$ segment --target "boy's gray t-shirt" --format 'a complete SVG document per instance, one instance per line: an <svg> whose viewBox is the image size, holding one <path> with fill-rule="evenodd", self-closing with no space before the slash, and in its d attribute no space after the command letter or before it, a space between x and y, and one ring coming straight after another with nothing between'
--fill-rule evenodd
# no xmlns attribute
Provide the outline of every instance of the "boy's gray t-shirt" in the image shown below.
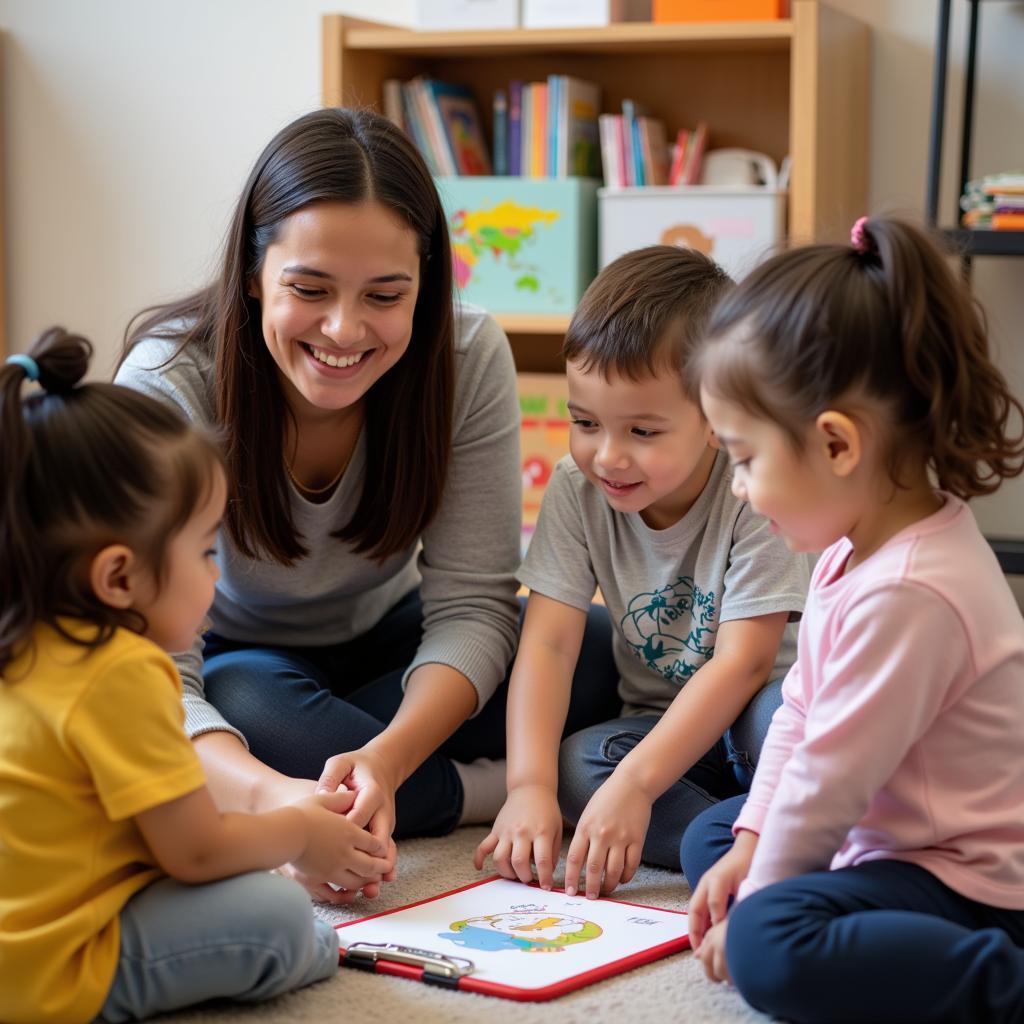
<svg viewBox="0 0 1024 1024"><path fill-rule="evenodd" d="M615 629L613 648L626 715L665 710L684 684L713 654L716 632L721 622L787 611L793 620L786 628L771 680L784 675L796 658L796 621L804 607L809 581L809 560L788 550L781 538L772 534L769 522L732 494L728 457L718 452L708 482L693 506L680 521L663 531L649 528L638 513L615 512L568 455L559 462L546 489L536 530L519 574L520 581L531 590L585 611L599 586Z"/></svg>

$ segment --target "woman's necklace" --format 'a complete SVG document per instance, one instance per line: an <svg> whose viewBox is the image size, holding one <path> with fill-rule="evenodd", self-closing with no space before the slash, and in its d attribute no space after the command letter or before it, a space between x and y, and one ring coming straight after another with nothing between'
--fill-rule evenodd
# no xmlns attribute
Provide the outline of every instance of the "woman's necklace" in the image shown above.
<svg viewBox="0 0 1024 1024"><path fill-rule="evenodd" d="M322 495L332 490L338 483L346 470L351 458L351 453L344 462L336 475L324 486L317 488L310 487L301 482L295 475L286 459L284 462L285 468L288 476L297 489L307 496L317 496Z"/></svg>

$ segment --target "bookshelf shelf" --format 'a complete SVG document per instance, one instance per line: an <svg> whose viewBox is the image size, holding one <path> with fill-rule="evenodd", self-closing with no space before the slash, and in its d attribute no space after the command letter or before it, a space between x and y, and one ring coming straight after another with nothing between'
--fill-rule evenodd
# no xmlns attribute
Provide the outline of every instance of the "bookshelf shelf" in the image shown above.
<svg viewBox="0 0 1024 1024"><path fill-rule="evenodd" d="M549 315L502 313L494 313L495 319L507 333L524 334L532 334L563 335L568 328L571 317L567 315Z"/></svg>
<svg viewBox="0 0 1024 1024"><path fill-rule="evenodd" d="M1024 256L1024 231L1004 231L958 228L949 228L944 230L944 234L956 250L968 258L975 256Z"/></svg>
<svg viewBox="0 0 1024 1024"><path fill-rule="evenodd" d="M792 159L788 233L794 241L846 239L852 222L866 211L869 36L865 24L817 0L791 0L791 19L759 22L660 24L634 23L595 28L424 32L378 25L340 15L325 15L322 22L322 103L381 108L383 80L424 75L468 84L482 114L485 132L490 135L492 95L511 80L541 81L551 74L566 74L601 84L604 111L619 110L624 97L640 101L671 130L707 121L713 148L737 146L767 153L778 163L789 153ZM539 357L556 351L569 318L500 316L520 362L524 347Z"/></svg>
<svg viewBox="0 0 1024 1024"><path fill-rule="evenodd" d="M347 50L432 56L477 55L501 56L548 51L563 53L648 53L663 50L679 53L704 50L747 48L753 51L766 50L784 51L790 46L793 21L786 19L769 22L740 22L673 24L634 23L595 28L565 29L519 29L502 31L426 32L392 28L354 27L346 34L345 46Z"/></svg>

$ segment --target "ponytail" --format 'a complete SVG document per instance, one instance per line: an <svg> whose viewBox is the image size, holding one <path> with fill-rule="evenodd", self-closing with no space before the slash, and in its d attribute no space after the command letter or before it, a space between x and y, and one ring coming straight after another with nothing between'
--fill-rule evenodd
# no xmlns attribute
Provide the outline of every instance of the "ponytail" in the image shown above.
<svg viewBox="0 0 1024 1024"><path fill-rule="evenodd" d="M34 491L35 443L23 412L22 391L25 380L37 380L46 393L61 396L68 395L85 374L93 348L87 340L54 327L43 333L31 347L28 354L10 357L0 369L0 480L5 481L0 501L0 564L5 568L0 574L0 671L4 668L20 642L27 637L39 613L46 584L42 539L37 528L40 518L29 497Z"/></svg>
<svg viewBox="0 0 1024 1024"><path fill-rule="evenodd" d="M1024 472L1024 411L990 356L984 315L964 283L954 274L940 245L916 226L891 218L860 219L854 227L851 245L809 245L776 255L757 268L724 298L713 314L699 366L703 385L738 403L753 414L777 422L798 448L806 425L826 409L861 396L883 403L890 411L893 434L889 458L889 475L899 484L901 463L911 453L921 453L940 487L964 499L993 492L1002 480Z"/></svg>
<svg viewBox="0 0 1024 1024"><path fill-rule="evenodd" d="M141 632L147 627L140 613L108 607L93 593L87 572L89 560L110 543L127 543L161 584L167 546L211 488L221 457L214 441L190 427L176 409L128 388L106 383L82 384L94 348L87 340L55 326L44 332L24 355L13 356L0 367L0 478L4 481L0 510L0 674L25 648L37 623L47 623L71 641L91 648L107 641L119 626ZM61 623L67 618L95 624L95 634L84 640ZM22 395L26 380L38 382L39 390Z"/></svg>
<svg viewBox="0 0 1024 1024"><path fill-rule="evenodd" d="M1024 469L1024 410L990 357L985 313L962 280L953 272L941 247L916 227L897 219L877 218L863 224L868 257L876 253L888 307L896 316L906 382L911 386L906 409L918 408L919 433L940 487L964 498L994 492L1004 478L1018 476Z"/></svg>

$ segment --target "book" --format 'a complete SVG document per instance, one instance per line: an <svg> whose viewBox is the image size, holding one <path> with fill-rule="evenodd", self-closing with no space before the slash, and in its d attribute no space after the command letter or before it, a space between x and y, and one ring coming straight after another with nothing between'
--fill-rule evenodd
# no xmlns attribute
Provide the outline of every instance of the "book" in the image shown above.
<svg viewBox="0 0 1024 1024"><path fill-rule="evenodd" d="M421 85L431 106L430 116L438 134L441 165L450 168L442 173L466 175L488 175L491 171L491 164L475 100L469 88L463 85L435 79L421 79Z"/></svg>
<svg viewBox="0 0 1024 1024"><path fill-rule="evenodd" d="M706 146L707 134L707 125L705 121L700 121L692 135L688 149L682 184L691 185L700 183L701 167Z"/></svg>
<svg viewBox="0 0 1024 1024"><path fill-rule="evenodd" d="M635 122L638 117L646 115L646 108L632 99L622 99L621 105L625 156L624 162L626 173L625 184L629 186L644 185L642 159L640 153L640 146L639 129Z"/></svg>
<svg viewBox="0 0 1024 1024"><path fill-rule="evenodd" d="M668 185L675 186L681 184L682 173L684 168L690 133L687 129L679 129L674 146L668 181Z"/></svg>
<svg viewBox="0 0 1024 1024"><path fill-rule="evenodd" d="M657 186L667 184L669 167L667 139L664 123L658 119L642 116L638 121L640 131L641 149L643 159L645 184Z"/></svg>
<svg viewBox="0 0 1024 1024"><path fill-rule="evenodd" d="M432 173L439 175L453 175L457 173L453 154L449 146L439 112L428 86L428 80L421 76L409 82L406 87L410 92L413 100L412 107L417 114L430 158L427 163L432 165Z"/></svg>
<svg viewBox="0 0 1024 1024"><path fill-rule="evenodd" d="M529 158L524 167L524 175L534 178L546 178L547 164L547 128L548 106L547 98L548 90L547 82L532 82L527 86L528 98L528 113L529 135L527 142Z"/></svg>
<svg viewBox="0 0 1024 1024"><path fill-rule="evenodd" d="M558 94L558 147L557 176L562 177L572 176L599 177L601 173L598 120L601 103L601 88L598 84L570 76L559 76L561 82Z"/></svg>
<svg viewBox="0 0 1024 1024"><path fill-rule="evenodd" d="M417 97L417 91L413 82L406 82L402 88L403 118L407 132L410 136L423 157L431 174L436 175L440 173L434 153L429 140Z"/></svg>
<svg viewBox="0 0 1024 1024"><path fill-rule="evenodd" d="M534 118L533 101L534 95L532 83L524 83L522 91L521 102L520 164L520 175L524 177L531 177L531 160Z"/></svg>
<svg viewBox="0 0 1024 1024"><path fill-rule="evenodd" d="M622 188L625 184L623 175L622 152L620 143L621 131L621 115L603 114L599 118L599 127L604 183L606 188Z"/></svg>
<svg viewBox="0 0 1024 1024"><path fill-rule="evenodd" d="M508 104L508 156L509 174L513 176L519 176L522 170L521 153L522 141L521 131L523 82L518 80L514 80L509 83Z"/></svg>
<svg viewBox="0 0 1024 1024"><path fill-rule="evenodd" d="M504 176L509 174L508 154L508 100L505 90L497 90L494 95L492 112L493 120L493 164L494 174L498 176Z"/></svg>
<svg viewBox="0 0 1024 1024"><path fill-rule="evenodd" d="M546 1000L688 948L688 921L686 913L610 899L590 900L494 877L413 904L337 925L340 963L460 990L524 1001Z"/></svg>
<svg viewBox="0 0 1024 1024"><path fill-rule="evenodd" d="M382 81L382 93L383 109L385 116L401 129L406 129L403 113L402 90L402 82L398 79L391 78Z"/></svg>
<svg viewBox="0 0 1024 1024"><path fill-rule="evenodd" d="M564 75L549 75L547 81L547 96L548 108L546 150L546 167L545 174L549 177L565 177L564 173L560 173L559 165L560 153L560 138L564 133L564 125L560 109L560 95L564 89Z"/></svg>

